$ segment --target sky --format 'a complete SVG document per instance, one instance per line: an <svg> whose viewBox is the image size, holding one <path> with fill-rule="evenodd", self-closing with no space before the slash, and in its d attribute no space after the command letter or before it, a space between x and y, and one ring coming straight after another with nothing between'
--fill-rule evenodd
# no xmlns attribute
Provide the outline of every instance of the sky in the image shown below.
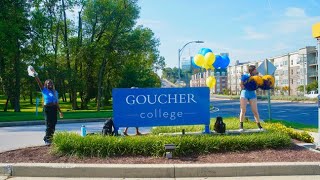
<svg viewBox="0 0 320 180"><path fill-rule="evenodd" d="M316 41L312 36L312 25L316 23L320 22L320 0L214 0L139 0L138 4L140 7L140 17L137 21L137 25L142 25L151 29L160 41L159 51L161 56L165 57L166 67L178 67L178 50L182 48L187 42L198 40L204 41L203 44L192 43L186 46L181 53L181 60L196 55L201 48L208 48L212 50L214 54L229 53L232 66L237 59L241 62L255 61L264 59L290 52L296 51L306 46L316 46Z"/></svg>

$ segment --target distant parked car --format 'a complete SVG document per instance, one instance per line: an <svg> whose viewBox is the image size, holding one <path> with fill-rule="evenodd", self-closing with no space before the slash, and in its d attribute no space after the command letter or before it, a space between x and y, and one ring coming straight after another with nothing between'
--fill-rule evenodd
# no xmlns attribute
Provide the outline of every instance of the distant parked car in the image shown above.
<svg viewBox="0 0 320 180"><path fill-rule="evenodd" d="M186 85L187 84L183 81L176 81L176 83L175 84L181 87L185 87Z"/></svg>
<svg viewBox="0 0 320 180"><path fill-rule="evenodd" d="M318 93L315 91L310 91L310 93L303 95L309 98L314 98L318 97Z"/></svg>

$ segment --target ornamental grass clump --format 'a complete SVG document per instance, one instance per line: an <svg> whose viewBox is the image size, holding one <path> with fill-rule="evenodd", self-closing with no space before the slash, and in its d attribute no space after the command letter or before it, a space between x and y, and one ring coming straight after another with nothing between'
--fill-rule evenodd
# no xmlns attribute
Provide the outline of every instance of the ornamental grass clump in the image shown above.
<svg viewBox="0 0 320 180"><path fill-rule="evenodd" d="M176 144L176 150L172 153L176 156L181 156L198 155L219 152L242 151L246 151L262 149L274 149L290 147L291 145L291 139L287 134L281 133L269 133L271 132L248 134L244 134L236 136L226 135L219 136L207 135L192 135L170 136L149 135L143 136L131 136L127 137L119 136L110 136L94 135L83 137L75 133L61 132L55 134L52 146L53 152L59 155L73 155L83 157L100 157L123 156L135 156L139 155L144 156L152 156L159 157L164 156L165 153L164 144Z"/></svg>

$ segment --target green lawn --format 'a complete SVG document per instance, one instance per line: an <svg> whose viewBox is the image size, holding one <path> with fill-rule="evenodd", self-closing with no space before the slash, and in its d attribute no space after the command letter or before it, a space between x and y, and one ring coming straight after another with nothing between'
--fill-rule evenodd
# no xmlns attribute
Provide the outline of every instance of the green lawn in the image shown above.
<svg viewBox="0 0 320 180"><path fill-rule="evenodd" d="M39 120L43 120L42 102L39 103L38 108L38 114L36 117L36 108L35 99L33 99L33 104L30 104L29 99L24 100L22 98L20 102L21 112L14 112L14 110L9 107L8 111L7 112L3 112L4 106L6 100L4 96L0 94L0 122L24 121ZM62 102L60 99L60 107L62 111L64 114L64 119L72 119L95 118L102 118L111 117L112 115L112 107L110 106L105 106L101 107L101 111L99 112L96 111L95 102L93 101L88 104L88 110L72 110L71 105L71 103L67 102ZM41 97L39 101L42 101ZM78 102L80 102L80 99L78 99ZM80 105L80 103L77 104Z"/></svg>

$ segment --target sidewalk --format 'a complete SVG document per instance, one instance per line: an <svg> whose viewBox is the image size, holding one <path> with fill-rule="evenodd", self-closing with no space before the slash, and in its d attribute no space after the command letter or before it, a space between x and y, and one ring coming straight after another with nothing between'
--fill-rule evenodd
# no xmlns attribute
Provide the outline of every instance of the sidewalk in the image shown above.
<svg viewBox="0 0 320 180"><path fill-rule="evenodd" d="M23 177L62 177L101 178L105 177L112 178L186 178L209 177L233 177L256 176L283 176L306 175L320 175L320 162L287 162L285 163L276 162L272 163L252 163L206 164L130 164L51 164L42 164L36 163L32 164L28 163L4 164L0 164L0 175L4 176Z"/></svg>
<svg viewBox="0 0 320 180"><path fill-rule="evenodd" d="M320 179L320 175L309 175L307 176L253 176L233 177L209 177L189 178L161 178L161 180L303 180L318 180ZM10 178L10 180L77 180L80 178L74 178L54 177L1 177L0 175L0 180L6 180ZM159 178L81 178L81 180L121 180L125 179L132 180L159 180Z"/></svg>

